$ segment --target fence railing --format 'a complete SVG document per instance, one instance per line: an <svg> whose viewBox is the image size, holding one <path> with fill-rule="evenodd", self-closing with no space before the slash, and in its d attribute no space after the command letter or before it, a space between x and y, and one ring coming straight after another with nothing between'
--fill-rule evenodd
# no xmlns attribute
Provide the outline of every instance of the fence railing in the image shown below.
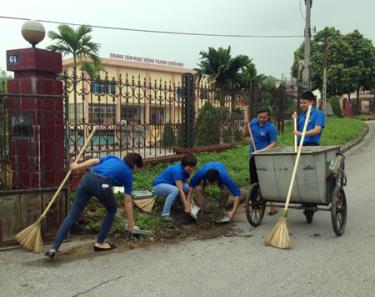
<svg viewBox="0 0 375 297"><path fill-rule="evenodd" d="M87 154L97 156L111 153L121 157L130 152L138 152L146 158L174 154L176 147L191 147L204 144L217 144L221 142L230 143L240 140L239 133L242 127L243 109L247 107L245 100L244 91L220 90L209 84L203 83L197 86L193 76L189 74L183 75L181 80L174 82L159 80L147 80L140 77L119 76L117 80L106 77L89 77L83 73L76 75L69 75L65 73L62 77L65 87L64 92L67 133L70 157L74 157L88 136L89 127L97 125L97 132L87 150ZM197 138L205 130L212 130L205 133L209 136L217 136L202 141ZM211 116L200 112L207 109L212 112ZM216 135L220 128L224 135Z"/></svg>
<svg viewBox="0 0 375 297"><path fill-rule="evenodd" d="M65 156L55 156L51 152L51 161L48 170L53 171L53 165L59 162L52 158L63 158L67 166L78 154L94 125L98 130L84 153L86 158L113 154L123 158L128 152L138 152L145 158L149 158L174 155L177 148L188 148L200 146L234 143L245 140L242 136L244 109L248 109L249 113L252 117L256 117L256 110L261 103L262 91L256 81L250 81L248 87L243 90L220 88L205 81L199 81L191 74L186 74L173 81L153 80L125 75L111 80L108 75L91 77L83 72L64 73L59 77L63 83L64 119L64 146ZM23 146L14 147L10 141L11 119L8 118L8 98L10 94L0 93L0 190L11 189L16 178L11 164L10 151L22 150ZM53 124L54 112L43 114L43 122L28 127L27 122L18 123L19 130L12 132L32 133L23 140L35 143L35 148L47 150L47 144L37 144L36 133ZM274 119L282 131L284 121L286 96L284 87L274 93ZM27 115L20 105L19 112L13 108L11 113L18 113L26 121ZM37 171L38 164L31 168L21 168L26 172L32 170ZM23 147L34 147L29 143ZM21 96L22 94L12 94L12 96ZM36 156L34 151L31 155Z"/></svg>

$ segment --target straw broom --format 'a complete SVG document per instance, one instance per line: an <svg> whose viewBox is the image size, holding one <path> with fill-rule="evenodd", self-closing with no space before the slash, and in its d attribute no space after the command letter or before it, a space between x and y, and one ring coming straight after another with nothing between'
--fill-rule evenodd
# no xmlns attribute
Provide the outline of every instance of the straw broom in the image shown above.
<svg viewBox="0 0 375 297"><path fill-rule="evenodd" d="M278 248L283 249L288 249L292 247L292 243L291 241L286 223L287 216L289 203L291 196L295 179L299 161L308 124L310 116L311 110L311 105L309 105L304 125L300 143L297 154L292 174L291 182L290 183L286 201L283 212L279 220L265 240L265 244Z"/></svg>
<svg viewBox="0 0 375 297"><path fill-rule="evenodd" d="M70 169L51 200L46 208L39 218L31 225L22 230L16 235L16 239L21 246L28 250L36 252L43 252L43 244L41 232L41 225L47 214L49 210L57 198L61 190L66 182L69 178L71 174L71 169ZM76 161L80 159L87 146L90 142L96 130L94 126L92 131L78 155Z"/></svg>

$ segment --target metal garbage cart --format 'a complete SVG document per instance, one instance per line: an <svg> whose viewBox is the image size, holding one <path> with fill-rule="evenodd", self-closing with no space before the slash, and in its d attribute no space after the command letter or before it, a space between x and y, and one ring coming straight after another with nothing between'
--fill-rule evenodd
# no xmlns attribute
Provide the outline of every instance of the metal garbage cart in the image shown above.
<svg viewBox="0 0 375 297"><path fill-rule="evenodd" d="M303 209L308 224L312 223L314 213L319 210L330 211L333 229L337 236L341 236L344 232L345 228L347 213L347 209L346 198L344 188L346 184L345 165L345 158L337 146L308 146L303 148L291 197L289 208ZM285 203L293 169L296 157L294 147L285 147L281 148L277 148L267 151L254 153L259 183L252 184L245 205L247 219L251 225L255 227L260 225L263 219L267 202L273 202L276 207L283 207Z"/></svg>

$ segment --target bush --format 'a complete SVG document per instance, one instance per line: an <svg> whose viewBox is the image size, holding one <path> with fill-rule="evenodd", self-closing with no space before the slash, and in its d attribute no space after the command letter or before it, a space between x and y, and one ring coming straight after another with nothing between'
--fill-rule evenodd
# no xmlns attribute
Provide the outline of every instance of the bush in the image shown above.
<svg viewBox="0 0 375 297"><path fill-rule="evenodd" d="M176 137L175 138L174 128L172 124L170 122L166 124L165 123L164 130L162 137L162 145L165 147L171 147L175 145Z"/></svg>
<svg viewBox="0 0 375 297"><path fill-rule="evenodd" d="M197 146L203 146L217 144L220 142L220 113L218 109L213 106L210 102L206 102L205 104L199 112L195 125L194 129L195 133L195 141Z"/></svg>
<svg viewBox="0 0 375 297"><path fill-rule="evenodd" d="M245 139L241 131L238 127L234 126L230 126L224 130L224 142L227 143L237 142Z"/></svg>
<svg viewBox="0 0 375 297"><path fill-rule="evenodd" d="M335 116L342 117L342 114L338 98L336 97L338 96L333 96L329 98L329 103L331 104L333 112Z"/></svg>

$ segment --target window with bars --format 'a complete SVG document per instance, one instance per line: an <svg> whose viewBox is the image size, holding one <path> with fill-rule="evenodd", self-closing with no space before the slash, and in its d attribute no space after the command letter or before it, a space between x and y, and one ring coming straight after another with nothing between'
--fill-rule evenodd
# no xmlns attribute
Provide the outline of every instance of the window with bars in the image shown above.
<svg viewBox="0 0 375 297"><path fill-rule="evenodd" d="M152 125L156 125L164 123L164 108L156 107L151 107L150 110L150 122Z"/></svg>
<svg viewBox="0 0 375 297"><path fill-rule="evenodd" d="M125 105L121 105L121 120L125 120L128 124L135 123L140 123L140 118L141 108L143 112L143 106L141 107L139 105L135 105L123 104Z"/></svg>
<svg viewBox="0 0 375 297"><path fill-rule="evenodd" d="M75 104L74 103L70 103L69 106L69 120L72 122L82 122L83 120L84 115L83 114L83 103L79 103ZM77 116L76 120L75 118L75 113Z"/></svg>
<svg viewBox="0 0 375 297"><path fill-rule="evenodd" d="M115 104L104 104L90 103L89 106L89 120L91 123L100 124L110 124L115 123L116 119L116 108Z"/></svg>
<svg viewBox="0 0 375 297"><path fill-rule="evenodd" d="M114 82L102 81L96 81L91 83L91 90L93 93L102 94L107 94L114 95L115 93L115 84Z"/></svg>

